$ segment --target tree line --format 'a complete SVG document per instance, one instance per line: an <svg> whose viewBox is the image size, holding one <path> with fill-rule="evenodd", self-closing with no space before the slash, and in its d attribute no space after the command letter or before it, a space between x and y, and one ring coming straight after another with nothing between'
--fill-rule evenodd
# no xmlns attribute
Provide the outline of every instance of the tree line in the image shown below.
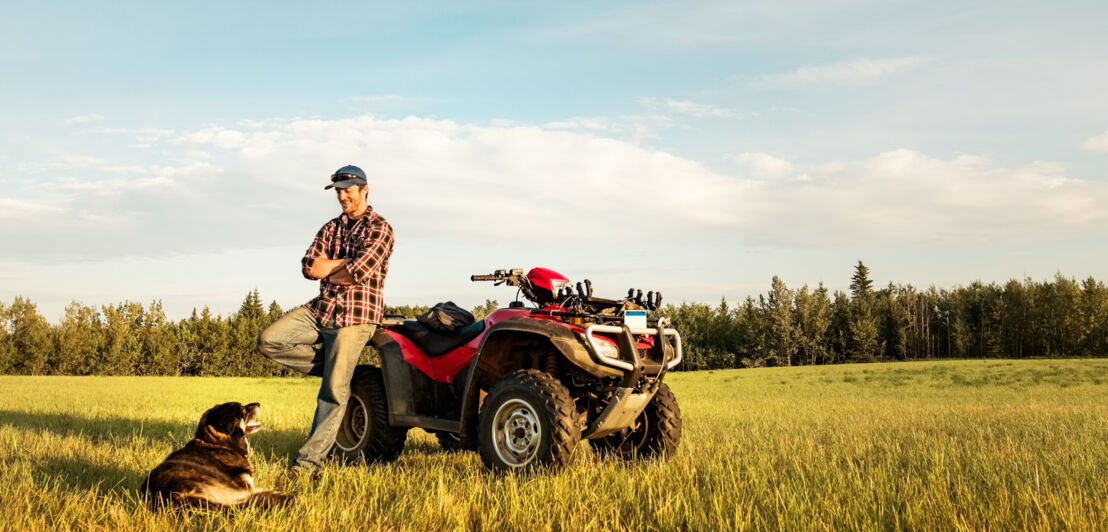
<svg viewBox="0 0 1108 532"><path fill-rule="evenodd" d="M185 376L285 376L299 374L267 359L255 351L260 332L286 313L275 301L265 306L256 288L247 294L238 310L227 317L215 315L206 307L179 321L168 320L159 300L146 306L132 301L108 305L97 309L74 301L67 306L59 324L53 325L37 312L35 303L18 296L10 305L0 302L0 374L47 375L162 375ZM412 318L429 310L428 306L386 306L384 313ZM483 317L498 307L495 300L473 308L474 316ZM373 357L372 348L367 347L363 356Z"/></svg>
<svg viewBox="0 0 1108 532"><path fill-rule="evenodd" d="M849 291L830 292L822 283L813 289L806 285L793 290L775 275L768 292L733 306L722 300L718 306L692 303L668 304L662 311L682 334L685 358L679 369L702 369L946 358L1004 357L1096 357L1108 355L1108 290L1102 282L1089 278L1080 282L1057 274L1051 281L1011 280L1004 284L975 282L948 290L895 284L875 289L867 268L860 260L854 268ZM0 301L0 374L81 375L289 376L293 373L255 353L258 333L285 313L276 302L264 305L257 290L248 293L237 311L226 317L212 314L206 307L177 322L166 318L159 300L146 305L129 301L96 308L72 302L57 325L50 324L27 298L16 297L10 305ZM413 317L428 310L427 306L386 307L386 313ZM472 310L479 319L497 308L496 301L488 301Z"/></svg>
<svg viewBox="0 0 1108 532"><path fill-rule="evenodd" d="M768 292L731 307L724 299L718 306L684 303L667 311L682 335L687 353L683 369L697 369L953 358L993 358L1108 357L1108 290L1103 283L1090 277L1080 282L1057 273L1051 281L1011 280L1003 284L975 282L950 289L930 288L923 290L907 285L890 283L884 288L874 288L868 269L860 260L855 266L848 291L831 292L821 283L813 289L806 285L793 290L775 275Z"/></svg>

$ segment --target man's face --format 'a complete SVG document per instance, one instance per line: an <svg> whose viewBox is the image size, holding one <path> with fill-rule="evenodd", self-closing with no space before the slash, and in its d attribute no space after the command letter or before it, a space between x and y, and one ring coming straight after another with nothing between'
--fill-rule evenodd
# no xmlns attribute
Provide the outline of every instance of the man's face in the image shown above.
<svg viewBox="0 0 1108 532"><path fill-rule="evenodd" d="M336 189L337 198L342 208L343 212L349 216L352 216L361 212L366 208L366 193L367 187L364 185L356 185L351 187L343 189Z"/></svg>

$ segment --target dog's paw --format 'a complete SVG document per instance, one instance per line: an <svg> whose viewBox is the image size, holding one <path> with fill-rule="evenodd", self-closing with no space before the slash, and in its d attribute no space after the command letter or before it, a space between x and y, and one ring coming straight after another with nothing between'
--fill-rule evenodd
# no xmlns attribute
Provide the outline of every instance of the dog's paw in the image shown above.
<svg viewBox="0 0 1108 532"><path fill-rule="evenodd" d="M288 506L294 503L296 499L296 495L281 492L273 490L267 490L254 493L250 502L255 505L263 507L281 507Z"/></svg>

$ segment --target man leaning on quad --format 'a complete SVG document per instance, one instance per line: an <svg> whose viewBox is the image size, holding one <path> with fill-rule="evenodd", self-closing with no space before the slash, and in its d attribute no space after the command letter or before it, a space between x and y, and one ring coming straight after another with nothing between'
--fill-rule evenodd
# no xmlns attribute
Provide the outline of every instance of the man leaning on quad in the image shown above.
<svg viewBox="0 0 1108 532"><path fill-rule="evenodd" d="M374 333L383 313L382 291L393 246L393 228L367 203L368 189L366 175L360 168L350 165L336 171L325 189L334 188L343 213L326 223L317 233L302 260L303 276L320 280L320 295L280 318L260 334L258 350L266 357L307 375L320 376L322 380L310 434L290 467L289 478L316 475L335 439L350 393L350 383L361 351ZM322 348L313 347L322 340Z"/></svg>

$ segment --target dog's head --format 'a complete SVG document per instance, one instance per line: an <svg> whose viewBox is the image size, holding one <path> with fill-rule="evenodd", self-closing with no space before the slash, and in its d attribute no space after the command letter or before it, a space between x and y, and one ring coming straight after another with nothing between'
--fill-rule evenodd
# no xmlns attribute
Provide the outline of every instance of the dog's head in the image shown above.
<svg viewBox="0 0 1108 532"><path fill-rule="evenodd" d="M229 402L212 407L204 412L196 431L195 438L212 444L229 445L239 448L245 452L249 450L249 446L246 440L246 436L259 430L262 424L256 419L261 408L259 403L252 403L245 406L237 402Z"/></svg>

